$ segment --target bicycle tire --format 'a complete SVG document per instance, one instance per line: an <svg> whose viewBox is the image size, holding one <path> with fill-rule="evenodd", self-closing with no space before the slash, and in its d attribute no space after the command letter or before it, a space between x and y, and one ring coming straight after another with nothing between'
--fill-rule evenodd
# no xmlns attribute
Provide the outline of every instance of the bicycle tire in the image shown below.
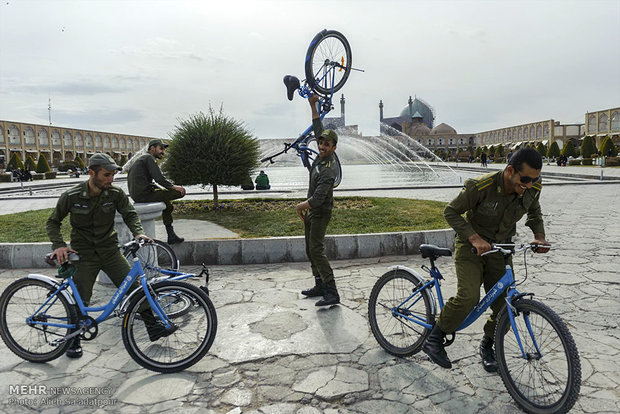
<svg viewBox="0 0 620 414"><path fill-rule="evenodd" d="M31 362L40 363L49 362L63 355L70 346L71 341L66 341L59 345L51 345L49 342L55 339L59 339L69 334L72 329L38 325L30 326L25 322L27 318L32 316L56 289L51 285L39 280L24 278L14 282L7 287L0 297L0 334L7 347L15 354L21 358ZM75 309L62 294L57 294L55 300L51 302L49 306L37 315L38 320L57 320L61 323L75 323L77 318Z"/></svg>
<svg viewBox="0 0 620 414"><path fill-rule="evenodd" d="M527 359L523 358L515 336L511 332L511 327L507 307L500 312L495 334L496 355L501 378L509 393L521 408L529 413L567 413L578 399L581 382L581 367L577 347L566 325L556 313L544 304L533 300L523 299L512 304L517 311L515 321ZM525 323L526 318L528 318L541 355L537 352Z"/></svg>
<svg viewBox="0 0 620 414"><path fill-rule="evenodd" d="M170 335L151 343L143 322L137 317L139 306L147 299L143 291L132 299L124 318L122 328L122 336L123 342L129 354L133 360L143 367L156 372L167 373L178 372L199 362L208 351L214 341L217 330L217 318L215 309L210 299L200 288L184 282L168 280L151 285L152 292L154 297L166 312L172 314L170 297L179 293L192 298L195 304L183 314L170 319L179 328Z"/></svg>
<svg viewBox="0 0 620 414"><path fill-rule="evenodd" d="M351 71L352 58L351 49L348 40L340 32L333 30L323 30L314 37L309 46L306 54L305 63L305 70L306 80L311 89L321 94L330 95L336 92L342 88L346 82ZM332 88L331 79L324 78L319 73L324 67L325 61L337 62L342 64L344 68L334 68L334 79Z"/></svg>
<svg viewBox="0 0 620 414"><path fill-rule="evenodd" d="M405 270L391 270L379 278L373 287L369 300L368 309L369 320L372 333L379 344L390 354L401 357L410 356L420 351L424 341L431 331L422 326L398 316L393 315L391 309L399 305L421 286L419 281ZM426 323L434 324L435 317L432 311L432 299L426 289L416 295L411 302L414 303L407 309L410 313L424 318Z"/></svg>
<svg viewBox="0 0 620 414"><path fill-rule="evenodd" d="M122 253L127 259L131 263L137 254L148 280L163 275L157 270L160 269L179 271L179 263L175 252L168 244L160 240L154 239L152 243L146 243L139 248L135 254L131 249L124 248Z"/></svg>

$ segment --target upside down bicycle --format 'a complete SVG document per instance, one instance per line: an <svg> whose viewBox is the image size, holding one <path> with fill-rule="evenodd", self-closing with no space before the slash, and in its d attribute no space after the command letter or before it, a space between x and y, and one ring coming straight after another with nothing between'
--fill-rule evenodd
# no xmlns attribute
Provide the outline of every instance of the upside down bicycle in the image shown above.
<svg viewBox="0 0 620 414"><path fill-rule="evenodd" d="M312 95L318 95L317 111L321 120L333 109L332 100L334 94L344 86L352 70L363 71L352 67L352 57L351 50L348 40L338 31L325 29L317 34L310 43L305 58L305 78L302 85L297 77L290 75L284 76L284 82L286 86L288 99L292 100L296 91L302 98L308 98ZM303 165L310 171L314 158L318 155L318 151L310 146L317 140L313 133L312 124L293 142L284 144L284 149L276 154L260 159L263 163L268 161L273 164L275 158L291 150L296 150L296 155L300 157ZM340 162L336 154L334 154L336 163L338 167L338 173L333 186L338 187L342 179L342 170Z"/></svg>
<svg viewBox="0 0 620 414"><path fill-rule="evenodd" d="M532 300L534 293L518 293L511 265L506 265L506 272L473 309L456 331L462 330L477 320L500 295L506 291L506 305L498 316L494 338L496 357L501 378L508 391L520 407L530 413L564 413L570 410L578 399L581 382L581 367L577 347L564 321L546 305L539 301ZM431 245L421 245L420 250L423 258L429 258L432 267L422 266L431 276L431 280L426 280L412 269L402 266L395 266L377 280L371 292L368 308L371 331L378 342L387 352L400 357L412 356L421 349L433 326L438 315L437 302L441 311L444 305L440 282L443 278L435 262L440 256L451 256L451 250ZM537 249L537 245L492 244L492 250L483 254L503 254L507 256L520 252ZM453 335L444 345L449 346L454 340ZM433 292L434 287L438 301Z"/></svg>

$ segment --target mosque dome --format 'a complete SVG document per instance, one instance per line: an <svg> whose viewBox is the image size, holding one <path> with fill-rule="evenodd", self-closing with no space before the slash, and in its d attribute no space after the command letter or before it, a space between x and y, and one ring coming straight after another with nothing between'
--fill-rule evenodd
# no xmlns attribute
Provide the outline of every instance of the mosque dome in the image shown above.
<svg viewBox="0 0 620 414"><path fill-rule="evenodd" d="M432 129L430 132L431 135L456 135L457 133L455 129L448 125L444 123L441 123Z"/></svg>
<svg viewBox="0 0 620 414"><path fill-rule="evenodd" d="M409 121L417 112L421 115L424 122L428 128L432 128L434 119L434 112L430 106L419 99L415 98L410 105L405 106L401 112L399 117L404 117Z"/></svg>

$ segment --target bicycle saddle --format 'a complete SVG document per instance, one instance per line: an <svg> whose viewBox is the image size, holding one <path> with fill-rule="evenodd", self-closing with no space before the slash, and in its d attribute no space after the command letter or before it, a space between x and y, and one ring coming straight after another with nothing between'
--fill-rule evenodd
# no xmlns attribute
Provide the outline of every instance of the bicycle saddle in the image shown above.
<svg viewBox="0 0 620 414"><path fill-rule="evenodd" d="M298 78L294 76L290 75L286 75L283 80L284 83L287 89L287 96L289 101L292 101L293 97L295 91L300 88L300 82Z"/></svg>
<svg viewBox="0 0 620 414"><path fill-rule="evenodd" d="M421 244L420 249L423 258L427 258L431 257L436 258L442 256L451 256L452 252L446 248L441 248L434 245L426 244Z"/></svg>

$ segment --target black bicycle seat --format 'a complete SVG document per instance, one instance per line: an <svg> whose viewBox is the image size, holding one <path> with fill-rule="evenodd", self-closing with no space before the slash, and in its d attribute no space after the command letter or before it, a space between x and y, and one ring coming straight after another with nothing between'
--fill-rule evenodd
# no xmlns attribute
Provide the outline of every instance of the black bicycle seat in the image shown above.
<svg viewBox="0 0 620 414"><path fill-rule="evenodd" d="M285 85L287 89L287 96L289 101L292 101L293 97L295 91L300 88L300 82L298 78L294 76L290 75L286 75L283 80Z"/></svg>
<svg viewBox="0 0 620 414"><path fill-rule="evenodd" d="M436 258L442 256L451 256L452 252L446 248L441 248L434 245L426 244L421 244L420 249L423 258L427 258L431 257Z"/></svg>

